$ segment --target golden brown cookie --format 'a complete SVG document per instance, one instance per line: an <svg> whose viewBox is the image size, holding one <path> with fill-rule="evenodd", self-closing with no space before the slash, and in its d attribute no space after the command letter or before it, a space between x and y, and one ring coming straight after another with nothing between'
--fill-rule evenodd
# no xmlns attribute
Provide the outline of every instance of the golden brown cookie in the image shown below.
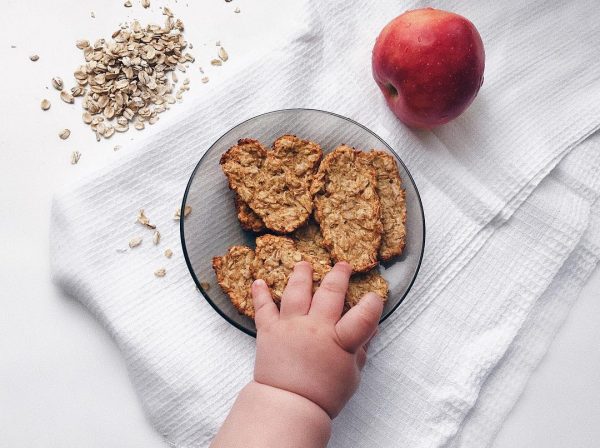
<svg viewBox="0 0 600 448"><path fill-rule="evenodd" d="M230 188L238 193L242 199L249 197L260 187L260 178L259 173L267 157L267 149L263 147L261 143L256 140L250 139L242 139L221 156L220 163L228 179Z"/></svg>
<svg viewBox="0 0 600 448"><path fill-rule="evenodd" d="M294 240L288 237L278 236L268 234L261 236L256 239L255 257L250 268L254 279L263 279L270 288L274 301L279 302L281 298L286 285L296 263L300 261L308 261L313 267L313 283L318 284L326 273L330 270L330 266L325 266L321 264L310 255L303 253L297 249Z"/></svg>
<svg viewBox="0 0 600 448"><path fill-rule="evenodd" d="M322 155L319 145L289 136L284 136L276 141L273 150L268 151L255 140L247 139L241 140L221 157L221 166L229 181L229 187L237 193L262 220L267 228L280 233L290 233L305 223L312 212L313 206L310 185L312 174Z"/></svg>
<svg viewBox="0 0 600 448"><path fill-rule="evenodd" d="M375 172L366 154L343 144L326 156L323 160L315 177L312 188L315 205L315 216L319 224L324 239L323 244L329 251L334 261L347 261L352 267L354 272L365 272L376 266L378 262L377 258L383 230L381 215L380 201L376 191L377 183Z"/></svg>
<svg viewBox="0 0 600 448"><path fill-rule="evenodd" d="M323 155L321 148L318 144L310 141L301 139L293 135L284 135L275 140L273 146L272 157L281 161L284 165L289 167L298 178L306 178L310 186L312 178L316 172Z"/></svg>
<svg viewBox="0 0 600 448"><path fill-rule="evenodd" d="M297 249L305 254L312 256L319 263L324 266L331 266L331 258L329 253L323 246L323 238L318 224L311 220L309 222L295 231L292 235L292 237L296 244Z"/></svg>
<svg viewBox="0 0 600 448"><path fill-rule="evenodd" d="M247 231L260 232L264 231L265 229L264 223L260 217L254 213L250 207L241 199L236 192L234 199L238 219L242 228Z"/></svg>
<svg viewBox="0 0 600 448"><path fill-rule="evenodd" d="M232 246L224 256L213 258L212 263L218 282L222 289L228 296L235 308L241 313L251 318L254 318L254 309L251 294L251 286L253 279L250 269L251 264L254 258L254 252L251 248L244 246Z"/></svg>
<svg viewBox="0 0 600 448"><path fill-rule="evenodd" d="M379 273L377 269L374 269L366 273L353 274L350 280L345 302L345 309L348 309L356 305L365 294L369 292L375 292L382 298L384 302L387 300L389 290L387 282Z"/></svg>
<svg viewBox="0 0 600 448"><path fill-rule="evenodd" d="M383 227L382 241L379 250L379 258L384 261L389 260L401 254L405 246L406 232L405 224L406 220L406 211L405 192L402 187L402 183L394 157L390 154L383 151L374 150L366 154L375 170L377 178L377 191L381 204L381 219Z"/></svg>

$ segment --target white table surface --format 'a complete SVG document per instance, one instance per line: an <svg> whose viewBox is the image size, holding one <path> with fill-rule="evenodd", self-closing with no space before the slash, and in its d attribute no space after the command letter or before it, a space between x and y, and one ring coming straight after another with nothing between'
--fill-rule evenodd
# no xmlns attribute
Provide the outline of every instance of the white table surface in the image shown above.
<svg viewBox="0 0 600 448"><path fill-rule="evenodd" d="M132 9L124 9L121 1L103 2L58 0L53 2L39 2L31 0L4 0L0 23L0 55L3 65L0 87L0 298L0 447L165 447L165 442L149 425L129 380L124 362L113 342L85 309L56 290L49 278L48 253L48 225L52 191L126 152L137 133L133 131L98 144L81 121L81 107L63 104L50 85L50 77L58 75L70 81L70 74L80 61L81 54L74 46L75 39L108 36L120 22L133 17L150 17L162 21L156 0L150 10L143 12L136 0ZM600 273L596 272L496 441L495 448L546 447L600 447ZM180 0L160 2L169 6L182 17L200 17L201 25L188 28L188 39L195 44L195 52L204 68L212 54L215 39L221 39L230 50L236 48L235 34L225 26L234 19L243 26L244 8L257 7L243 0L234 1L190 2L189 8ZM193 70L191 88L186 98L202 94L201 74ZM70 166L70 153L78 149L83 155L78 165ZM53 102L50 111L42 112L38 104L45 96ZM67 141L59 140L57 133L67 126L73 133ZM27 56L38 53L40 61L32 63ZM145 134L154 132L165 123L160 122ZM236 4L242 9L242 14L232 14ZM119 152L112 151L116 144L123 146ZM93 9L97 18L89 17Z"/></svg>

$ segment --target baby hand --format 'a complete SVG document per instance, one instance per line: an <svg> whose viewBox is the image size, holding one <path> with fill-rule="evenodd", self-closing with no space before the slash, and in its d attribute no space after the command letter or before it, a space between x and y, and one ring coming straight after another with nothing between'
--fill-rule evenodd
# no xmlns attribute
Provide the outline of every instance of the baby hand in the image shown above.
<svg viewBox="0 0 600 448"><path fill-rule="evenodd" d="M352 268L346 263L337 263L325 277L313 297L312 290L312 268L308 262L300 262L295 267L282 297L280 311L274 303L264 280L256 280L252 285L257 333L257 349L254 376L255 382L294 393L315 403L332 418L338 414L356 390L360 379L360 372L366 361L367 344L376 331L383 307L382 299L375 293L367 293L356 306L352 308L341 318L345 296Z"/></svg>

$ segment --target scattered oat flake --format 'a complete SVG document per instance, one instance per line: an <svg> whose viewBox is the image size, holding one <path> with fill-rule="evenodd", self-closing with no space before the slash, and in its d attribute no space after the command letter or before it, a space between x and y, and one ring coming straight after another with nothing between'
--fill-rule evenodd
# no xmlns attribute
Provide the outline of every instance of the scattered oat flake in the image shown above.
<svg viewBox="0 0 600 448"><path fill-rule="evenodd" d="M51 106L51 104L49 100L45 99L44 98L41 102L41 109L45 111L49 110Z"/></svg>
<svg viewBox="0 0 600 448"><path fill-rule="evenodd" d="M174 252L170 249L167 249L164 251L164 255L165 257L170 259L172 257L173 253Z"/></svg>
<svg viewBox="0 0 600 448"><path fill-rule="evenodd" d="M64 86L63 80L59 77L53 77L52 80L52 84L55 89L61 91L63 90Z"/></svg>
<svg viewBox="0 0 600 448"><path fill-rule="evenodd" d="M141 4L143 8L149 8L150 6L150 0L141 0Z"/></svg>
<svg viewBox="0 0 600 448"><path fill-rule="evenodd" d="M91 18L95 18L95 14L94 11L90 11L92 12L90 14Z"/></svg>
<svg viewBox="0 0 600 448"><path fill-rule="evenodd" d="M39 55L35 54L34 54L30 56L29 59L34 62L39 60Z"/></svg>
<svg viewBox="0 0 600 448"><path fill-rule="evenodd" d="M222 65L222 61L219 59L212 59L211 61L211 65L216 66L220 66Z"/></svg>
<svg viewBox="0 0 600 448"><path fill-rule="evenodd" d="M165 276L166 274L166 270L165 268L161 268L157 270L154 273L155 276L161 278Z"/></svg>
<svg viewBox="0 0 600 448"><path fill-rule="evenodd" d="M136 222L137 222L147 227L147 228L154 229L156 228L156 225L150 223L149 219L148 218L145 214L145 213L144 209L140 209L137 216Z"/></svg>
<svg viewBox="0 0 600 448"><path fill-rule="evenodd" d="M221 44L220 40L217 40L216 42L216 46L220 46Z"/></svg>
<svg viewBox="0 0 600 448"><path fill-rule="evenodd" d="M222 47L220 47L219 52L219 58L224 62L228 60L228 54L224 48Z"/></svg>
<svg viewBox="0 0 600 448"><path fill-rule="evenodd" d="M130 0L125 0L124 5L124 7L132 7L132 4Z"/></svg>
<svg viewBox="0 0 600 448"><path fill-rule="evenodd" d="M207 282L201 282L200 285L204 291L208 292L210 289L210 284Z"/></svg>
<svg viewBox="0 0 600 448"><path fill-rule="evenodd" d="M63 90L60 95L60 98L66 103L70 104L74 103L74 99L73 95L69 92L65 90Z"/></svg>
<svg viewBox="0 0 600 448"><path fill-rule="evenodd" d="M130 248L134 248L138 246L142 243L142 237L135 237L131 239L128 244Z"/></svg>
<svg viewBox="0 0 600 448"><path fill-rule="evenodd" d="M159 231L157 230L156 230L153 235L153 243L154 245L158 245L160 242L161 236Z"/></svg>
<svg viewBox="0 0 600 448"><path fill-rule="evenodd" d="M187 205L186 205L184 209L184 212L183 217L185 218L190 214L192 210L191 206ZM178 208L176 211L174 218L174 219L179 220L181 217L181 208Z"/></svg>
<svg viewBox="0 0 600 448"><path fill-rule="evenodd" d="M202 83L207 83L209 82L209 78L205 76L205 78L204 76L201 80Z"/></svg>
<svg viewBox="0 0 600 448"><path fill-rule="evenodd" d="M121 146L119 145L115 145L113 149L115 152L120 150L121 148Z"/></svg>
<svg viewBox="0 0 600 448"><path fill-rule="evenodd" d="M241 11L239 7L236 7L234 11L234 13L240 13Z"/></svg>
<svg viewBox="0 0 600 448"><path fill-rule="evenodd" d="M82 50L89 47L90 46L90 42L87 40L77 40L76 42L76 46L77 48Z"/></svg>
<svg viewBox="0 0 600 448"><path fill-rule="evenodd" d="M113 126L109 125L107 125L105 130L103 134L103 137L107 139L113 136L115 132L115 128Z"/></svg>
<svg viewBox="0 0 600 448"><path fill-rule="evenodd" d="M71 93L73 97L79 97L84 95L85 94L85 90L84 88L80 86L76 86L76 87L71 88Z"/></svg>
<svg viewBox="0 0 600 448"><path fill-rule="evenodd" d="M59 135L60 139L64 140L68 139L71 133L72 132L68 129L63 129L63 130L59 132Z"/></svg>
<svg viewBox="0 0 600 448"><path fill-rule="evenodd" d="M73 151L71 155L71 164L73 165L77 164L80 159L81 155L82 154L78 151Z"/></svg>

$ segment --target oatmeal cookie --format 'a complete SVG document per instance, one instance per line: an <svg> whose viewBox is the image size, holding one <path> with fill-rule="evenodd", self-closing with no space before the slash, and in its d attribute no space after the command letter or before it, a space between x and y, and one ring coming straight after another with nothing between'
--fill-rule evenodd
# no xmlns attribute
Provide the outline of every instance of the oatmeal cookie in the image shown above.
<svg viewBox="0 0 600 448"><path fill-rule="evenodd" d="M251 293L251 286L253 279L250 269L251 264L255 257L254 251L250 248L245 246L232 246L224 256L213 258L212 263L218 282L222 289L228 296L235 308L241 313L253 319L254 317L254 311Z"/></svg>
<svg viewBox="0 0 600 448"><path fill-rule="evenodd" d="M401 254L405 246L406 232L405 224L406 222L406 211L405 192L402 187L402 183L394 157L390 154L383 151L373 150L367 156L375 170L377 178L377 191L381 204L381 219L383 227L383 231L381 245L379 249L379 258L384 261L389 260Z"/></svg>
<svg viewBox="0 0 600 448"><path fill-rule="evenodd" d="M319 226L312 219L309 222L295 231L292 235L292 237L296 244L297 249L303 253L311 256L323 266L331 266L331 258L328 251L322 246L323 238Z"/></svg>
<svg viewBox="0 0 600 448"><path fill-rule="evenodd" d="M325 274L330 270L330 266L324 266L319 263L310 255L301 252L296 246L294 240L288 237L278 236L267 234L256 239L255 257L251 265L251 270L252 274L255 279L263 279L270 288L274 301L279 302L292 271L295 264L300 261L308 261L313 267L313 281L316 286L319 283Z"/></svg>
<svg viewBox="0 0 600 448"><path fill-rule="evenodd" d="M329 251L334 261L345 261L351 264L354 272L365 272L376 266L378 262L377 257L383 230L381 219L380 201L376 191L377 183L375 171L370 163L366 154L345 145L341 145L323 159L315 178L311 190L314 195L315 209L315 216L319 224L324 239L323 244Z"/></svg>
<svg viewBox="0 0 600 448"><path fill-rule="evenodd" d="M377 269L374 269L365 273L354 274L350 279L349 285L345 301L345 308L346 310L356 305L365 294L369 292L375 292L386 302L388 295L388 286L387 282L379 273Z"/></svg>
<svg viewBox="0 0 600 448"><path fill-rule="evenodd" d="M237 193L262 220L267 228L280 233L290 233L305 223L312 212L313 206L310 185L312 174L321 157L322 152L319 146L290 136L284 136L277 140L273 150L267 151L258 141L247 139L241 140L221 157L221 166L229 181L229 187Z"/></svg>
<svg viewBox="0 0 600 448"><path fill-rule="evenodd" d="M228 179L230 188L238 193L242 199L252 196L257 189L260 188L260 171L267 157L267 149L263 147L261 143L256 140L250 139L242 139L221 156L220 163Z"/></svg>
<svg viewBox="0 0 600 448"><path fill-rule="evenodd" d="M243 201L236 192L234 199L237 215L239 221L241 226L244 230L256 232L261 232L265 230L265 225L261 218L249 207L247 203Z"/></svg>
<svg viewBox="0 0 600 448"><path fill-rule="evenodd" d="M307 140L303 140L293 135L283 135L276 140L273 144L272 157L279 160L293 172L298 178L305 178L310 185L312 178L316 172L323 155L321 147L316 143Z"/></svg>

